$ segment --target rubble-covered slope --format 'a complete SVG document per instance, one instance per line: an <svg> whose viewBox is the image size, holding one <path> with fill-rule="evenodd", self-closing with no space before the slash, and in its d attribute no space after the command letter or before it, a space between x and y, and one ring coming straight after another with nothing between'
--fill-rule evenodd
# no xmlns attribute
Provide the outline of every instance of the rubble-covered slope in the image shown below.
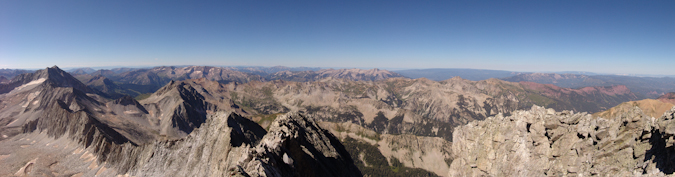
<svg viewBox="0 0 675 177"><path fill-rule="evenodd" d="M668 111L660 118L655 118L645 115L639 108L635 107L609 119L594 117L585 113L575 113L568 111L558 112L533 105L531 110L514 112L513 115L507 117L500 115L481 121L475 121L463 126L457 127L453 136L454 141L452 145L455 157L447 176L540 176L581 175L585 176L596 175L621 176L654 175L672 174L675 169L675 154L672 137L675 133L674 108Z"/></svg>

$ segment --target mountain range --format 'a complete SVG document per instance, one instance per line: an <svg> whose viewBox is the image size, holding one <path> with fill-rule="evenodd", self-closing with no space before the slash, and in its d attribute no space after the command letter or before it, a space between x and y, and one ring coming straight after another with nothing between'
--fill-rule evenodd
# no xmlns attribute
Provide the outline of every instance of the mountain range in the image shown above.
<svg viewBox="0 0 675 177"><path fill-rule="evenodd" d="M625 85L604 85L569 88L523 80L513 82L496 79L474 81L456 77L437 82L424 78L412 79L387 70L338 69L281 71L265 75L254 74L223 67L194 66L136 69L100 70L84 74L70 74L55 66L30 73L20 74L0 84L0 167L0 176L175 176L477 176L520 176L613 174L618 175L654 175L673 174L675 166L666 159L672 159L671 130L674 94L669 92L654 100L644 99ZM561 80L582 80L591 76L561 74Z"/></svg>
<svg viewBox="0 0 675 177"><path fill-rule="evenodd" d="M675 78L669 77L638 77L630 76L608 75L591 75L567 74L545 73L532 73L528 74L522 74L505 78L502 80L516 82L524 81L555 85L560 87L575 88L593 86L601 86L624 85L634 92L638 94L637 96L641 98L651 98L653 99L670 92L675 92Z"/></svg>
<svg viewBox="0 0 675 177"><path fill-rule="evenodd" d="M56 66L15 77L9 85L4 85L0 104L1 136L0 161L3 167L0 171L1 176L47 175L86 176L101 175L105 176L126 175L138 176L195 175L199 176L248 175L320 176L359 176L361 172L354 166L351 158L339 141L310 118L292 112L279 117L265 130L256 123L238 115L235 107L219 106L228 103L210 102L204 90L199 90L186 83L171 82L143 101L139 102L128 96L112 100L104 98Z"/></svg>
<svg viewBox="0 0 675 177"><path fill-rule="evenodd" d="M509 77L524 73L525 72L518 72L499 70L472 69L460 68L432 68L430 69L416 69L398 70L394 72L396 72L410 78L416 79L419 78L426 78L431 80L440 81L446 80L455 77L459 77L474 81L484 80L492 78L502 78Z"/></svg>

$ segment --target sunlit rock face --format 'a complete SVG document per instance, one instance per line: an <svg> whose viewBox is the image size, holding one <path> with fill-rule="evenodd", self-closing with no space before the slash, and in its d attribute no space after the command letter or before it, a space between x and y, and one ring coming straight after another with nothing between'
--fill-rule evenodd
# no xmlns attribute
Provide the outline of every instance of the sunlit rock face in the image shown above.
<svg viewBox="0 0 675 177"><path fill-rule="evenodd" d="M673 120L674 108L668 111L660 119L645 115L637 106L611 118L598 118L585 113L573 113L569 111L558 112L533 105L532 110L514 112L511 116L495 116L482 121L476 121L456 128L453 138L453 151L456 156L451 166L448 176L510 176L581 175L585 176L596 175L624 176L672 174L675 169L674 159L673 136L675 124Z"/></svg>

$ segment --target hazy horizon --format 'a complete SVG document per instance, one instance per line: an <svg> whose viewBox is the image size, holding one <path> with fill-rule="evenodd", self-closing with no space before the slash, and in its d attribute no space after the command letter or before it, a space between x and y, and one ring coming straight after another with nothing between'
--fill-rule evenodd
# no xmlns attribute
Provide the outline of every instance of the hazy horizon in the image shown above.
<svg viewBox="0 0 675 177"><path fill-rule="evenodd" d="M273 66L337 68L397 68L402 69L459 68L529 72L549 72L572 71L612 74L649 75L675 75L675 25L675 1L462 1L444 2L368 1L325 2L246 1L220 2L119 1L110 2L88 1L1 1L0 6L0 68L37 69L56 65L62 68L97 67L141 67L191 65L222 66Z"/></svg>
<svg viewBox="0 0 675 177"><path fill-rule="evenodd" d="M560 74L567 73L571 74L594 75L612 75L625 76L648 77L675 77L675 75L651 74L643 74L621 73L602 73L583 71L522 71L504 70L486 69L464 68L392 68L370 67L305 67L308 68L331 69L363 69L367 70L374 69L380 69L387 70L395 72L397 71L412 70L423 70L446 69L456 69L461 70L465 69L470 70L480 70L499 71L503 71L521 73L556 73ZM242 65L235 66L235 65L230 66L226 65L168 65L146 66L110 66L88 67L63 67L55 65L38 68L0 68L1 69L9 69L32 70L38 70L56 66L63 70L70 71L72 70L88 68L96 70L107 69L105 70L124 68L134 68L139 69L161 67L175 67L198 66L221 67L264 67L268 68L273 67L279 67L300 68L306 66L300 66L294 67L278 65L274 66L264 66Z"/></svg>

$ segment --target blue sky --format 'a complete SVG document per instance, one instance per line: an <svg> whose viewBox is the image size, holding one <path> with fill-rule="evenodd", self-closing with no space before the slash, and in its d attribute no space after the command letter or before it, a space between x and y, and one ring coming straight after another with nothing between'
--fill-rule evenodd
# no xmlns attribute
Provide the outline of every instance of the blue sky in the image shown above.
<svg viewBox="0 0 675 177"><path fill-rule="evenodd" d="M314 1L293 0L169 1L63 1L1 0L0 5L0 68L41 68L54 65L65 67L188 65L229 65L334 67L423 68L466 68L523 71L583 71L608 73L675 75L675 1L564 1L560 0L514 1Z"/></svg>

